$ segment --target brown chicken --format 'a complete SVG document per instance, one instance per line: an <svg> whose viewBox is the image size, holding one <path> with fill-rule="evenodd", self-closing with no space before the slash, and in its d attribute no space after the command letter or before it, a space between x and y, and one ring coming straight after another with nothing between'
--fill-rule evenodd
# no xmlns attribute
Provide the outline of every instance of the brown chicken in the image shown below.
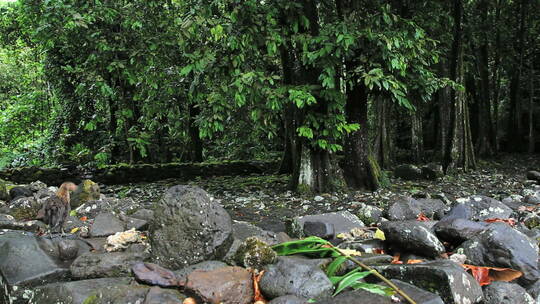
<svg viewBox="0 0 540 304"><path fill-rule="evenodd" d="M77 187L74 183L70 182L64 182L59 188L56 195L49 198L45 201L42 209L43 215L43 221L48 224L51 232L60 232L64 233L63 228L65 221L71 210L70 201L70 191L74 191Z"/></svg>

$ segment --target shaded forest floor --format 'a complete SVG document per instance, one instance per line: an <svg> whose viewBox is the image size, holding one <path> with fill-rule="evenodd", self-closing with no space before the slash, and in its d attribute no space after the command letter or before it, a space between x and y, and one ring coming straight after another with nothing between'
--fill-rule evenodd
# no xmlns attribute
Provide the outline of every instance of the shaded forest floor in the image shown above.
<svg viewBox="0 0 540 304"><path fill-rule="evenodd" d="M477 170L470 172L448 175L436 180L429 180L406 181L390 177L390 185L373 192L358 191L327 193L319 195L300 195L287 189L289 175L258 175L230 177L226 176L218 177L200 178L186 183L200 186L221 202L234 219L247 221L268 230L284 231L284 219L300 215L346 210L354 213L365 204L384 208L397 195L405 195L417 197L444 197L451 201L457 198L476 194L489 196L498 199L514 194L521 194L532 185L526 179L527 170L540 168L540 156L520 155L503 155L493 159L479 162ZM137 183L119 186L109 186L104 189L104 193L122 198L129 197L142 204L148 206L157 201L164 190L173 185L185 183L174 179L169 179L152 183Z"/></svg>

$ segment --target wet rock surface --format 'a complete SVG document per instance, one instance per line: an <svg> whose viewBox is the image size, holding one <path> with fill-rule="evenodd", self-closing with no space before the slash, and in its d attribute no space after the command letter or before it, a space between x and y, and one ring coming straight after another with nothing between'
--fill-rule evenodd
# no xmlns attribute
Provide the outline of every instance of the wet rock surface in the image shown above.
<svg viewBox="0 0 540 304"><path fill-rule="evenodd" d="M25 303L32 297L45 304L45 298L84 303L182 303L186 296L212 301L212 295L236 289L225 287L232 281L243 281L242 290L253 288L252 273L244 267L265 269L259 287L270 303L305 303L309 299L318 299L317 303L356 303L361 296L363 303L385 303L394 299L373 294L363 290L346 290L332 299L334 288L324 273L332 259L308 259L300 257L283 257L262 263L261 252L270 250L268 246L237 259L245 251L240 245L253 237L269 245L291 240L290 236L315 234L328 239L340 248L362 252L357 260L374 267L397 284L420 303L481 303L526 303L530 300L523 289L536 301L540 298L537 245L540 235L537 206L540 202L540 187L525 179L525 169L511 166L520 162L504 161L506 165L455 176L436 177L436 181L392 179L392 185L375 192L324 193L316 195L299 195L286 190L287 176L216 177L194 181L173 195L167 190L179 182L172 179L149 184L134 184L126 186L99 185L100 195L82 203L67 220L68 237L41 235L45 227L28 218L56 189L40 183L19 186L32 190L32 195L22 198L33 204L1 202L0 224L0 236L0 302ZM523 272L523 276L508 283L496 281L482 288L458 263L512 268ZM107 253L107 236L94 237L95 227L106 227L116 220L101 220L103 214L113 215L119 224L114 231L121 233L133 227L143 237ZM157 265L144 270L159 276L138 277L133 267L149 259ZM339 276L355 269L356 265L348 260L339 270ZM184 287L190 277L201 286L188 292ZM242 280L229 277L232 264L242 273ZM385 240L375 239L376 226L384 232ZM371 275L364 279L370 283L383 284ZM286 221L292 235L283 234ZM14 271L16 264L32 268ZM486 220L508 220L501 223L487 223ZM200 186L209 192L194 190L194 185ZM444 252L455 252L448 261ZM400 264L389 264L398 257ZM245 295L246 303L254 302ZM527 167L535 163L527 159ZM418 264L405 264L410 260ZM215 290L206 294L202 291Z"/></svg>
<svg viewBox="0 0 540 304"><path fill-rule="evenodd" d="M333 286L326 275L321 269L316 261L298 258L284 257L280 257L276 264L265 267L265 274L260 282L261 291L270 299L282 296L289 295L310 299L322 298L331 294L333 290Z"/></svg>
<svg viewBox="0 0 540 304"><path fill-rule="evenodd" d="M224 257L233 242L232 231L232 222L229 215L222 206L211 200L207 193L200 188L188 186L176 186L169 189L157 205L154 216L154 220L150 229L150 239L155 259L158 263L170 268L179 268L197 263L206 260Z"/></svg>
<svg viewBox="0 0 540 304"><path fill-rule="evenodd" d="M224 303L251 304L254 294L253 283L251 273L245 269L240 267L224 267L209 271L196 270L188 275L185 287L187 293L192 294L203 303Z"/></svg>
<svg viewBox="0 0 540 304"><path fill-rule="evenodd" d="M430 225L424 222L414 221L389 221L381 224L380 227L385 234L387 241L401 248L429 257L438 257L445 252L445 247L435 235L431 229Z"/></svg>
<svg viewBox="0 0 540 304"><path fill-rule="evenodd" d="M519 279L526 283L532 283L540 277L538 266L538 247L533 241L523 234L503 223L494 223L489 225L489 228L480 233L475 237L464 243L456 251L465 253L468 263L474 265L483 265L497 267L506 267L518 270L523 272L523 277Z"/></svg>

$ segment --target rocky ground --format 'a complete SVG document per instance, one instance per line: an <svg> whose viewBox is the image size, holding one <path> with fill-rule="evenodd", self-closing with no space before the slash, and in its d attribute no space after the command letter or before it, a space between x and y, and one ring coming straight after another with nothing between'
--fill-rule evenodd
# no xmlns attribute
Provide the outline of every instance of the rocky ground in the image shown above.
<svg viewBox="0 0 540 304"><path fill-rule="evenodd" d="M526 156L506 156L482 164L476 172L440 177L437 166L399 166L389 177L389 185L374 193L359 192L300 195L287 191L287 176L271 176L218 177L195 180L182 186L175 180L117 186L99 185L87 180L80 184L71 196L72 211L64 227L66 235L47 233L48 227L37 218L45 201L57 190L37 181L27 185L15 185L0 181L0 303L85 303L181 303L186 304L199 303L289 303L407 303L405 296L372 293L388 285L373 275L365 276L334 296L349 275L355 275L356 264L319 254L334 246L375 270L418 303L496 304L501 303L540 303L539 240L540 173L530 169L540 168L540 159ZM330 242L318 248L319 256L276 256L305 250L302 244L268 247L308 236L317 236Z"/></svg>

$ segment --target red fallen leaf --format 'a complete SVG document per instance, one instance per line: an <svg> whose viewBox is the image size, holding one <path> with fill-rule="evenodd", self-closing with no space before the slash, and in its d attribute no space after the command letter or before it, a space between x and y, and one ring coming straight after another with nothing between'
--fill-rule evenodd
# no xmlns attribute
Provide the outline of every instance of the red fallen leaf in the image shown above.
<svg viewBox="0 0 540 304"><path fill-rule="evenodd" d="M419 213L416 220L419 221L430 221L430 219L426 216L425 215L422 211L420 214Z"/></svg>
<svg viewBox="0 0 540 304"><path fill-rule="evenodd" d="M88 220L87 216L84 216L80 218L81 222L82 220L83 222Z"/></svg>
<svg viewBox="0 0 540 304"><path fill-rule="evenodd" d="M400 259L400 253L398 253L394 255L392 260L391 263L392 264L403 264L402 260L401 262Z"/></svg>
<svg viewBox="0 0 540 304"><path fill-rule="evenodd" d="M264 297L261 292L259 287L259 283L264 273L264 270L259 273L260 274L255 274L255 272L252 273L253 282L254 290L254 302L265 303L267 303L266 299Z"/></svg>
<svg viewBox="0 0 540 304"><path fill-rule="evenodd" d="M376 248L372 250L373 253L380 254L385 254L385 251L384 250L379 248Z"/></svg>
<svg viewBox="0 0 540 304"><path fill-rule="evenodd" d="M489 223L498 222L502 222L506 223L511 226L515 226L516 222L514 219L507 219L493 218L489 218L491 219L487 219L483 221Z"/></svg>
<svg viewBox="0 0 540 304"><path fill-rule="evenodd" d="M502 281L509 282L522 276L522 272L513 269L507 268L501 268L469 265L467 264L461 264L467 271L470 271L474 278L479 282L480 286L490 285L489 284L494 281Z"/></svg>

